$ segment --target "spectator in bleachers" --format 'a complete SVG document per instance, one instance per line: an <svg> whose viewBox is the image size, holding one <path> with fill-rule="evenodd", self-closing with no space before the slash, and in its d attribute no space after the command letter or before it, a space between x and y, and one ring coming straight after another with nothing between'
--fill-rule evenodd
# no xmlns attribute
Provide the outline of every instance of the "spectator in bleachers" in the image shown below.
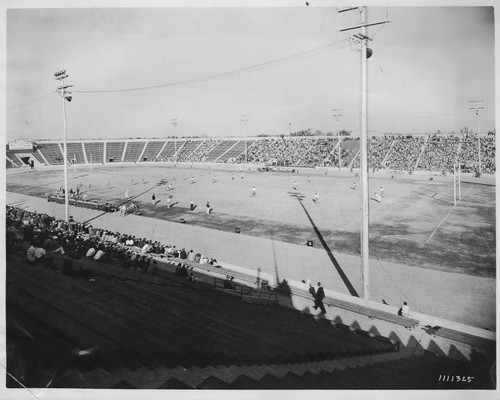
<svg viewBox="0 0 500 400"><path fill-rule="evenodd" d="M414 167L424 142L424 137L413 137L411 136L405 137L398 136L395 139L384 166L388 169L393 169L403 171L408 171Z"/></svg>

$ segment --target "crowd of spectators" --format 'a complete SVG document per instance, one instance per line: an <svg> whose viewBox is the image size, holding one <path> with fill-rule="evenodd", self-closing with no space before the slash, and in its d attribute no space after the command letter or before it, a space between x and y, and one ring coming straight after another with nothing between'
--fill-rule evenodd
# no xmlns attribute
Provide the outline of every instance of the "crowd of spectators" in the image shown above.
<svg viewBox="0 0 500 400"><path fill-rule="evenodd" d="M416 167L416 170L437 171L441 171L444 173L452 172L458 156L458 146L460 142L459 138L455 136L438 136L434 135L429 137Z"/></svg>
<svg viewBox="0 0 500 400"><path fill-rule="evenodd" d="M413 171L418 157L425 141L425 138L421 136L416 137L408 136L406 137L398 136L394 138L394 142L385 162L384 168L405 171Z"/></svg>
<svg viewBox="0 0 500 400"><path fill-rule="evenodd" d="M158 270L157 259L179 259L184 263L208 264L219 268L217 260L184 248L178 248L174 245L164 245L158 241L153 241L131 235L127 235L75 222L71 218L68 223L62 220L58 220L46 214L36 212L30 212L17 207L7 206L6 213L6 245L7 253L20 249L26 252L26 259L29 264L51 266L54 262L56 256L63 255L67 258L63 264L63 272L73 275L88 277L92 274L80 264L68 262L69 259L78 260L88 258L105 264L116 264L150 274L156 274Z"/></svg>
<svg viewBox="0 0 500 400"><path fill-rule="evenodd" d="M307 153L312 149L318 139L316 138L283 138L267 138L255 141L248 149L248 162L258 164L266 164L276 166L298 166L302 165L301 161L305 158ZM239 162L244 162L245 155L239 157Z"/></svg>
<svg viewBox="0 0 500 400"><path fill-rule="evenodd" d="M493 136L481 137L481 163L482 173L490 174L494 174L496 170L496 163L495 159L496 151L495 137Z"/></svg>
<svg viewBox="0 0 500 400"><path fill-rule="evenodd" d="M391 136L377 137L371 137L368 142L368 165L370 169L378 170L378 169L382 168L382 163L388 152L394 139L395 138ZM353 161L352 168L360 168L360 156L358 155Z"/></svg>
<svg viewBox="0 0 500 400"><path fill-rule="evenodd" d="M337 143L337 139L333 138L321 138L316 140L314 144L310 149L310 151L306 153L301 163L304 166L312 167L319 166L326 166L331 164L332 153Z"/></svg>

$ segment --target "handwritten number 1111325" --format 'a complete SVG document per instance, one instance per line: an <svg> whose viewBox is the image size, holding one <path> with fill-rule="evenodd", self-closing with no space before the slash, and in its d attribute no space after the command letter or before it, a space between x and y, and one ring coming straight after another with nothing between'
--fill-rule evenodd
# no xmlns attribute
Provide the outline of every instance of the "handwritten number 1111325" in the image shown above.
<svg viewBox="0 0 500 400"><path fill-rule="evenodd" d="M438 381L443 382L462 382L471 383L472 381L475 377L468 376L452 375L439 375L439 377Z"/></svg>

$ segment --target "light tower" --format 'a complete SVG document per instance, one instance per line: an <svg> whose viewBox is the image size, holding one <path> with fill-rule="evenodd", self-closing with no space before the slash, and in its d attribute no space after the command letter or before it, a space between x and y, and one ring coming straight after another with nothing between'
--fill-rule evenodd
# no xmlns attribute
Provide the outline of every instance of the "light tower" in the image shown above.
<svg viewBox="0 0 500 400"><path fill-rule="evenodd" d="M244 124L245 136L245 164L248 164L247 149L247 124L249 119L247 114L242 114L241 116L241 120Z"/></svg>
<svg viewBox="0 0 500 400"><path fill-rule="evenodd" d="M173 159L174 163L176 159L176 154L177 150L176 145L177 138L176 131L176 127L178 123L176 117L175 119L171 119L171 125L173 126L174 130L174 154Z"/></svg>
<svg viewBox="0 0 500 400"><path fill-rule="evenodd" d="M66 70L62 70L54 73L55 78L63 84L57 88L57 91L60 95L62 99L63 109L64 139L63 137L64 144L63 149L64 175L65 199L65 220L67 224L69 221L69 193L68 188L67 151L67 134L66 111L66 101L70 102L72 99L72 95L69 89L72 85L67 85L64 80L69 76L66 74Z"/></svg>
<svg viewBox="0 0 500 400"><path fill-rule="evenodd" d="M339 171L341 170L341 158L340 139L340 117L342 117L341 109L333 109L332 111L332 115L336 120L337 124L337 128L338 148L338 159L339 159L338 163Z"/></svg>

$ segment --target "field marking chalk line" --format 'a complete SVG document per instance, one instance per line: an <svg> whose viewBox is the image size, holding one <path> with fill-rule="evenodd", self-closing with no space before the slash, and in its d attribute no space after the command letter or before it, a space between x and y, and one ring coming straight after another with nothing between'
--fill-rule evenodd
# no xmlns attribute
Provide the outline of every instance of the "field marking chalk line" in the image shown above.
<svg viewBox="0 0 500 400"><path fill-rule="evenodd" d="M445 221L447 218L455 208L456 206L454 205L442 220L429 237L426 241L428 243L436 232ZM457 203L457 206L468 193L469 195L469 193L473 187L471 186L467 192Z"/></svg>

